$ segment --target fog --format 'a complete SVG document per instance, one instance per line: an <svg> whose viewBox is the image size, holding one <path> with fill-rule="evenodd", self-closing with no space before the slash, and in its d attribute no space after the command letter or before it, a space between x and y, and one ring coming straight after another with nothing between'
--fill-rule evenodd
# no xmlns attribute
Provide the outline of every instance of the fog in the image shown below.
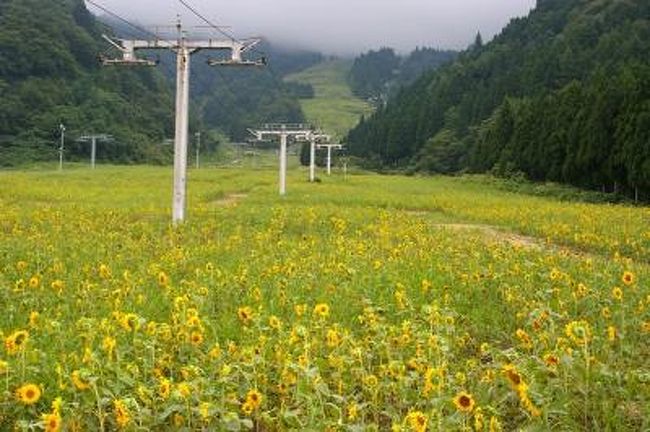
<svg viewBox="0 0 650 432"><path fill-rule="evenodd" d="M535 0L232 0L227 2L211 0L184 0L211 22L221 26L229 26L224 30L239 37L264 36L276 45L316 50L329 54L342 55L353 55L372 49L388 46L407 53L418 46L461 49L471 43L479 30L486 42L503 28L513 17L524 16L535 6ZM125 18L147 26L170 25L174 23L178 14L185 25L206 25L177 0L94 0L98 3ZM95 13L102 14L98 9L89 4L89 9ZM207 30L195 29L194 33Z"/></svg>

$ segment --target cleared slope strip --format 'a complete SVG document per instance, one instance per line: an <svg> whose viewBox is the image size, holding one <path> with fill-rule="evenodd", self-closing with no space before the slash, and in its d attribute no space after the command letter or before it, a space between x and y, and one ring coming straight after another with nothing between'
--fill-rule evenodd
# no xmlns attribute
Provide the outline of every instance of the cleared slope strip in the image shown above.
<svg viewBox="0 0 650 432"><path fill-rule="evenodd" d="M373 110L372 106L366 102L354 96L346 80L347 75L352 65L352 61L337 59L324 62L298 73L287 76L285 80L313 85L315 95L314 99L301 99L300 102L306 117L311 122L319 125L338 139L346 135L349 130L356 125L362 115L369 115Z"/></svg>

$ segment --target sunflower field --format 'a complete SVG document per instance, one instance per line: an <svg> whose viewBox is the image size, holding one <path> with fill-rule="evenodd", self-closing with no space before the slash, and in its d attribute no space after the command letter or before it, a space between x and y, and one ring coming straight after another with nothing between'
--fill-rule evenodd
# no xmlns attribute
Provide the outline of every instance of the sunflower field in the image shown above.
<svg viewBox="0 0 650 432"><path fill-rule="evenodd" d="M0 181L0 430L39 431L185 430L190 431L370 431L649 430L650 416L650 208L571 203L501 191L479 178L413 178L364 174L326 177L321 183L309 184L303 171L290 173L287 197L277 197L275 170L205 169L190 172L188 222L175 227L170 224L171 174L169 168L103 167L94 171L78 168L62 172L3 172Z"/></svg>

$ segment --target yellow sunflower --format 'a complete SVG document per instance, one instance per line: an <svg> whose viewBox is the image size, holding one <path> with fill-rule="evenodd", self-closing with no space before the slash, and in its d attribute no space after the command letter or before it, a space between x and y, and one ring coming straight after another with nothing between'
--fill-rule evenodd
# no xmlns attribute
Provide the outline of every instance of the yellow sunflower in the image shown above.
<svg viewBox="0 0 650 432"><path fill-rule="evenodd" d="M408 424L411 430L415 432L426 432L427 428L428 419L426 415L420 411L411 411L406 418Z"/></svg>
<svg viewBox="0 0 650 432"><path fill-rule="evenodd" d="M474 408L475 402L471 394L463 391L458 394L453 400L453 402L457 409L462 412L467 412L467 413L471 412Z"/></svg>
<svg viewBox="0 0 650 432"><path fill-rule="evenodd" d="M565 332L568 337L577 345L584 346L590 341L591 337L591 329L589 323L583 320L578 321L573 321L569 323L565 326Z"/></svg>
<svg viewBox="0 0 650 432"><path fill-rule="evenodd" d="M635 281L635 276L632 272L628 271L625 271L622 276L622 282L626 285L632 285Z"/></svg>
<svg viewBox="0 0 650 432"><path fill-rule="evenodd" d="M326 318L329 316L330 310L329 306L325 303L322 303L318 304L314 307L313 314L321 318Z"/></svg>
<svg viewBox="0 0 650 432"><path fill-rule="evenodd" d="M243 307L239 307L237 313L239 319L245 324L247 324L252 320L253 314L251 307L247 306Z"/></svg>
<svg viewBox="0 0 650 432"><path fill-rule="evenodd" d="M90 383L83 378L81 372L78 370L74 370L71 375L71 379L75 388L81 391L82 391L86 390L90 388Z"/></svg>
<svg viewBox="0 0 650 432"><path fill-rule="evenodd" d="M281 321L280 320L277 316L274 315L269 318L269 326L273 329L277 330L280 329L281 325Z"/></svg>
<svg viewBox="0 0 650 432"><path fill-rule="evenodd" d="M16 390L15 394L17 399L22 403L26 405L32 405L38 402L41 397L42 393L40 387L35 384L29 383L22 386Z"/></svg>
<svg viewBox="0 0 650 432"><path fill-rule="evenodd" d="M114 400L113 402L114 408L115 420L119 428L124 428L129 424L130 420L130 414L126 405L122 400Z"/></svg>
<svg viewBox="0 0 650 432"><path fill-rule="evenodd" d="M195 346L199 346L203 343L204 339L204 337L202 333L197 331L193 331L190 336L190 340L191 344Z"/></svg>
<svg viewBox="0 0 650 432"><path fill-rule="evenodd" d="M5 348L8 354L12 355L17 353L22 349L29 338L29 333L25 330L19 330L8 336L5 340Z"/></svg>
<svg viewBox="0 0 650 432"><path fill-rule="evenodd" d="M512 386L516 389L524 385L524 381L514 365L508 364L503 367L504 374Z"/></svg>
<svg viewBox="0 0 650 432"><path fill-rule="evenodd" d="M263 398L262 394L256 389L252 389L247 393L246 397L246 401L245 403L249 404L252 408L254 410L258 408L261 405Z"/></svg>
<svg viewBox="0 0 650 432"><path fill-rule="evenodd" d="M158 280L158 284L162 287L167 287L169 284L169 277L165 272L161 271L158 274L157 278Z"/></svg>
<svg viewBox="0 0 650 432"><path fill-rule="evenodd" d="M45 432L59 432L61 429L61 425L62 421L60 416L58 412L52 412L54 413L43 414L42 418L44 424Z"/></svg>

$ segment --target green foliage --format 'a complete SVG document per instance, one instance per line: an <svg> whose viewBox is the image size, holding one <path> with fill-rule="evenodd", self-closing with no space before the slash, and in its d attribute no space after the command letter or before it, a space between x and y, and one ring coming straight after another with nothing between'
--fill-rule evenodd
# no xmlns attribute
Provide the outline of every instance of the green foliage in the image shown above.
<svg viewBox="0 0 650 432"><path fill-rule="evenodd" d="M370 51L356 58L348 76L348 81L354 94L358 97L372 101L377 105L382 105L393 92L401 86L410 84L424 73L438 68L454 59L457 53L453 51L446 51L428 48L418 48L407 57L401 58L390 48L383 48L377 51Z"/></svg>
<svg viewBox="0 0 650 432"><path fill-rule="evenodd" d="M101 50L99 37L104 30L87 10L82 0L69 0L54 2L43 0L8 0L3 2L0 19L0 95L3 101L0 107L0 165L10 166L32 161L55 159L60 137L59 126L62 122L66 127L66 159L85 159L90 153L89 146L74 141L85 133L107 133L114 136L114 140L99 146L98 158L125 163L139 162L162 163L169 160L169 153L158 144L172 133L172 104L171 93L162 76L150 70L118 70L99 67L96 57Z"/></svg>
<svg viewBox="0 0 650 432"><path fill-rule="evenodd" d="M513 172L522 172L534 180L570 183L587 188L632 195L636 189L646 193L650 188L647 169L650 165L650 133L647 122L650 118L650 66L636 63L622 65L617 72L606 75L601 70L584 82L573 82L558 91L532 98L527 98L511 103L508 99L480 129L472 157L471 167L477 171L491 170L498 175L507 176Z"/></svg>
<svg viewBox="0 0 650 432"><path fill-rule="evenodd" d="M280 78L268 69L224 69L215 71L197 58L196 65L197 74L205 78L198 80L193 89L197 99L203 121L207 127L216 128L222 131L232 139L238 141L250 137L246 129L262 123L276 122L299 123L304 121L304 116L299 103L289 86L285 85Z"/></svg>
<svg viewBox="0 0 650 432"><path fill-rule="evenodd" d="M383 48L377 51L371 51L358 57L355 61L348 78L354 94L365 99L370 99L376 97L387 91L386 86L388 82L392 80L396 73L400 62L399 58L391 48Z"/></svg>
<svg viewBox="0 0 650 432"><path fill-rule="evenodd" d="M422 156L418 160L416 166L416 170L447 174L451 174L460 171L463 166L463 159L466 154L465 143L459 140L455 132L447 129L442 130L427 142L421 151Z"/></svg>
<svg viewBox="0 0 650 432"><path fill-rule="evenodd" d="M418 166L424 170L438 170L435 160L440 158L442 143L447 143L453 155L458 148L464 148L459 168L508 174L522 172L531 179L566 182L583 187L649 194L648 171L648 97L647 88L650 51L650 6L649 2L606 0L585 2L576 0L560 1L538 1L537 8L526 18L514 19L492 42L482 45L477 43L460 55L457 61L425 76L396 95L385 108L379 109L371 118L363 120L349 135L350 148L354 154L390 166ZM456 146L458 141L465 143L464 147ZM446 139L454 134L457 140Z"/></svg>

